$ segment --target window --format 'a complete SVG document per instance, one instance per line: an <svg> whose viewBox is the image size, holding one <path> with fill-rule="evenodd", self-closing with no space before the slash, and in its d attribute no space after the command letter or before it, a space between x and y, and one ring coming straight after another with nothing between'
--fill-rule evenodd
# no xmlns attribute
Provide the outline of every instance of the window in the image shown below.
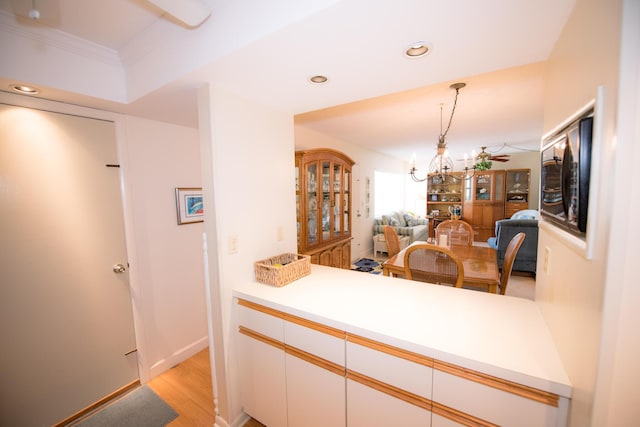
<svg viewBox="0 0 640 427"><path fill-rule="evenodd" d="M399 210L405 210L410 211L419 216L426 216L426 181L421 183L417 183L411 180L408 174L402 174L374 171L374 216L377 218L384 214Z"/></svg>

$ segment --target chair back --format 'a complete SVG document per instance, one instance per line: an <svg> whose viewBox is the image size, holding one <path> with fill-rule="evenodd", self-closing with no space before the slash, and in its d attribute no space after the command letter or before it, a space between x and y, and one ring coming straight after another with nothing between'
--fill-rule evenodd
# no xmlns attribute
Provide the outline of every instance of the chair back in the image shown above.
<svg viewBox="0 0 640 427"><path fill-rule="evenodd" d="M405 252L404 259L404 271L406 279L456 287L461 288L464 280L464 268L461 260L452 252L445 248L429 244L415 244L408 247Z"/></svg>
<svg viewBox="0 0 640 427"><path fill-rule="evenodd" d="M520 232L513 237L506 248L505 255L500 278L500 294L503 295L505 294L507 286L512 270L513 266L517 253L525 238L527 234Z"/></svg>
<svg viewBox="0 0 640 427"><path fill-rule="evenodd" d="M436 240L438 241L439 234L446 231L448 234L448 244L473 246L474 232L472 226L466 222L461 220L445 220L438 225L436 229Z"/></svg>
<svg viewBox="0 0 640 427"><path fill-rule="evenodd" d="M395 256L400 250L400 242L399 237L397 233L393 227L386 224L383 229L384 234L387 247L388 256L391 257Z"/></svg>

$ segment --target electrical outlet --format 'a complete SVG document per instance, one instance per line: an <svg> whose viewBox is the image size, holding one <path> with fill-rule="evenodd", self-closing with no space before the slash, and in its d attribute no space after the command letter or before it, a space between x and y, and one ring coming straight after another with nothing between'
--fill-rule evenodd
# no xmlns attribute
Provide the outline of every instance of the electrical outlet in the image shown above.
<svg viewBox="0 0 640 427"><path fill-rule="evenodd" d="M281 225L277 227L277 241L279 242L283 241L283 228Z"/></svg>
<svg viewBox="0 0 640 427"><path fill-rule="evenodd" d="M234 254L238 252L238 237L236 236L231 236L230 238L229 236L228 246L229 244L228 251L229 249L229 254Z"/></svg>
<svg viewBox="0 0 640 427"><path fill-rule="evenodd" d="M549 269L550 255L551 251L549 247L545 247L544 255L544 259L543 264L544 272L548 274L549 273Z"/></svg>

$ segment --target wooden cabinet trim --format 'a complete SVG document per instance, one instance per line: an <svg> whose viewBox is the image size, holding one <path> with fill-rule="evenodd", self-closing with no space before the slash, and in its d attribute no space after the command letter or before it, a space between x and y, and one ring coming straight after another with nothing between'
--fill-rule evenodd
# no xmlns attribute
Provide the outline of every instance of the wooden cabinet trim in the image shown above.
<svg viewBox="0 0 640 427"><path fill-rule="evenodd" d="M238 299L238 304L338 338L407 360L459 377L557 408L559 407L559 395L544 391L445 362L357 335L348 334L344 331L242 299ZM253 331L240 325L239 332L286 351L295 356L335 373L341 368L344 376L345 368L339 365ZM385 386L394 389L393 393L413 394L347 369L346 374L348 379L350 372L354 380L369 386L368 381L381 387ZM477 424L462 424L471 426L480 425L493 426L489 423L479 424L471 416L461 413ZM395 394L378 389L388 394L395 396ZM448 408L443 405L438 405L442 408ZM410 403L412 401L401 398ZM458 412L450 408L447 410ZM449 417L442 412L442 416ZM365 378L361 381L357 380Z"/></svg>
<svg viewBox="0 0 640 427"><path fill-rule="evenodd" d="M432 404L431 400L396 387L352 370L346 369L346 378L352 380L368 387L386 394L426 410L431 411Z"/></svg>
<svg viewBox="0 0 640 427"><path fill-rule="evenodd" d="M305 361L340 376L345 377L345 367L312 354L292 346L285 344L285 352L297 358Z"/></svg>
<svg viewBox="0 0 640 427"><path fill-rule="evenodd" d="M397 357L423 365L429 367L433 367L434 363L434 359L426 356L396 347L386 344L381 343L377 341L356 335L347 334L347 341L356 344Z"/></svg>
<svg viewBox="0 0 640 427"><path fill-rule="evenodd" d="M516 383L486 374L437 360L434 360L434 364L433 368L459 377L513 394L558 408L559 404L559 396L555 394Z"/></svg>
<svg viewBox="0 0 640 427"><path fill-rule="evenodd" d="M345 377L345 367L312 354L293 346L288 345L275 339L269 337L257 332L243 326L239 326L239 333L274 347L300 359L308 362L340 376Z"/></svg>
<svg viewBox="0 0 640 427"><path fill-rule="evenodd" d="M238 299L238 304L257 311L300 325L337 338L344 339L346 338L346 332L335 328L331 327L300 317L293 315L274 309L242 299Z"/></svg>
<svg viewBox="0 0 640 427"><path fill-rule="evenodd" d="M283 319L297 324L337 338L344 339L346 338L346 334L344 331L334 328L312 321L299 317L285 313L283 313Z"/></svg>
<svg viewBox="0 0 640 427"><path fill-rule="evenodd" d="M239 332L244 335L267 344L281 350L285 350L285 344L277 340L267 336L259 333L243 326L239 326Z"/></svg>
<svg viewBox="0 0 640 427"><path fill-rule="evenodd" d="M432 413L436 414L451 420L459 424L469 427L500 427L497 425L487 421L441 404L434 401L432 403Z"/></svg>
<svg viewBox="0 0 640 427"><path fill-rule="evenodd" d="M274 309L246 300L239 298L237 301L238 305L242 306L264 313L278 318L282 318L283 312Z"/></svg>

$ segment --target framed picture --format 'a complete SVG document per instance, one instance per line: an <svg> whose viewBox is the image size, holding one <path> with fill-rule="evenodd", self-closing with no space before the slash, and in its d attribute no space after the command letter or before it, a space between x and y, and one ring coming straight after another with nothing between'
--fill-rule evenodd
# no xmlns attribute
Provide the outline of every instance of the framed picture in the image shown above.
<svg viewBox="0 0 640 427"><path fill-rule="evenodd" d="M177 219L178 225L201 222L204 222L204 215L203 196L201 188L175 188L177 215Z"/></svg>

